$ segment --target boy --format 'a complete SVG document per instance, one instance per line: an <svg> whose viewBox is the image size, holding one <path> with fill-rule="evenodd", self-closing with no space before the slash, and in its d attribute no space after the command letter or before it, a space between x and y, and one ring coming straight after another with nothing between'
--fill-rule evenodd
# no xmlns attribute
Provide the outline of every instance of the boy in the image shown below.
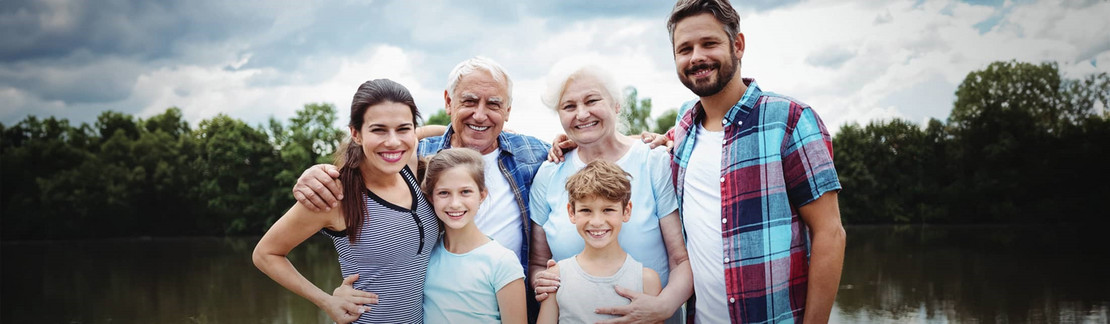
<svg viewBox="0 0 1110 324"><path fill-rule="evenodd" d="M585 242L583 251L576 255L558 262L561 284L556 292L541 304L538 323L591 323L617 317L611 315L597 314L594 308L604 305L628 304L629 300L614 292L613 286L617 285L655 296L662 290L659 276L655 271L642 265L626 253L619 244L618 238L622 224L628 221L631 214L631 192L630 175L614 163L598 160L591 163L567 179L565 186L568 194L568 216Z"/></svg>

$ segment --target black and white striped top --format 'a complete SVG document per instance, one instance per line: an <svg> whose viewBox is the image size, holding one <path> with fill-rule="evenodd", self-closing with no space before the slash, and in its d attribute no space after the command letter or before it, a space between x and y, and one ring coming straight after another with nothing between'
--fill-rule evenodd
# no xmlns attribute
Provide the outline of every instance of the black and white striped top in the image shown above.
<svg viewBox="0 0 1110 324"><path fill-rule="evenodd" d="M413 206L406 208L388 202L368 190L362 195L368 212L355 245L351 245L345 233L325 229L321 231L333 240L337 253L343 278L358 273L360 278L354 283L354 288L379 295L379 304L371 305L371 311L362 315L355 323L423 323L422 295L426 270L430 254L435 246L439 228L433 209L418 189L418 184L410 170L406 166L401 172L413 197Z"/></svg>

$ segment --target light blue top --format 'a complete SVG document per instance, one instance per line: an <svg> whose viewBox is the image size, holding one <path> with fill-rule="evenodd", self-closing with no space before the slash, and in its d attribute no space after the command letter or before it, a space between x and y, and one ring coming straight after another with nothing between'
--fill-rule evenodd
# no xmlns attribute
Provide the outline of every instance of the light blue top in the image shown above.
<svg viewBox="0 0 1110 324"><path fill-rule="evenodd" d="M648 145L637 141L616 164L631 174L632 198L632 213L629 221L623 224L618 239L622 248L635 259L658 273L664 287L667 283L669 271L668 256L659 227L659 219L677 210L678 206L671 178L670 155L664 148L650 149ZM567 215L568 194L565 189L566 179L586 165L579 157L576 149L566 154L566 163L545 162L540 168L533 182L530 202L531 219L543 228L554 260L567 259L581 252L584 247L584 242Z"/></svg>
<svg viewBox="0 0 1110 324"><path fill-rule="evenodd" d="M466 253L457 254L446 251L441 239L432 253L429 261L423 296L424 323L500 323L500 312L496 294L501 288L517 279L524 278L523 268L519 263L515 253L493 240Z"/></svg>

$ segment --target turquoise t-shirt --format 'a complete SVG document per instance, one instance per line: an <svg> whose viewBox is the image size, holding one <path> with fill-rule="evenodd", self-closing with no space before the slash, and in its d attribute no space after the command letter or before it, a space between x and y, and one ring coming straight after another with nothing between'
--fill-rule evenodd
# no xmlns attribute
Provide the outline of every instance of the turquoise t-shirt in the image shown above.
<svg viewBox="0 0 1110 324"><path fill-rule="evenodd" d="M495 241L491 241L464 254L455 254L446 250L441 239L436 245L429 261L423 296L424 323L493 323L500 322L500 312L496 294L501 288L517 279L524 278L523 269L514 253Z"/></svg>
<svg viewBox="0 0 1110 324"><path fill-rule="evenodd" d="M667 283L669 272L669 260L659 227L659 219L677 210L678 206L671 178L670 155L663 147L651 149L645 144L637 141L616 164L631 174L632 198L632 213L629 221L622 225L618 240L622 248L635 259L658 273L664 287ZM543 228L554 260L562 260L580 253L584 247L584 242L567 215L568 196L565 187L566 179L586 165L578 156L577 149L567 153L564 163L545 162L540 168L533 181L530 203L531 219Z"/></svg>

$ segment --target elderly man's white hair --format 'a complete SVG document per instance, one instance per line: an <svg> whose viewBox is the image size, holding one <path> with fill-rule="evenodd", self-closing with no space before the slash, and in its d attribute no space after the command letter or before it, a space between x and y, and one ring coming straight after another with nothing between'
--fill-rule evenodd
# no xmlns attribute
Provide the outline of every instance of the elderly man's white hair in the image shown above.
<svg viewBox="0 0 1110 324"><path fill-rule="evenodd" d="M494 80L505 84L508 92L506 100L506 104L511 106L513 94L513 84L509 76L499 64L491 59L481 56L475 56L456 65L450 73L448 78L447 91L452 100L455 100L455 89L462 77L479 70L483 70L489 72Z"/></svg>

